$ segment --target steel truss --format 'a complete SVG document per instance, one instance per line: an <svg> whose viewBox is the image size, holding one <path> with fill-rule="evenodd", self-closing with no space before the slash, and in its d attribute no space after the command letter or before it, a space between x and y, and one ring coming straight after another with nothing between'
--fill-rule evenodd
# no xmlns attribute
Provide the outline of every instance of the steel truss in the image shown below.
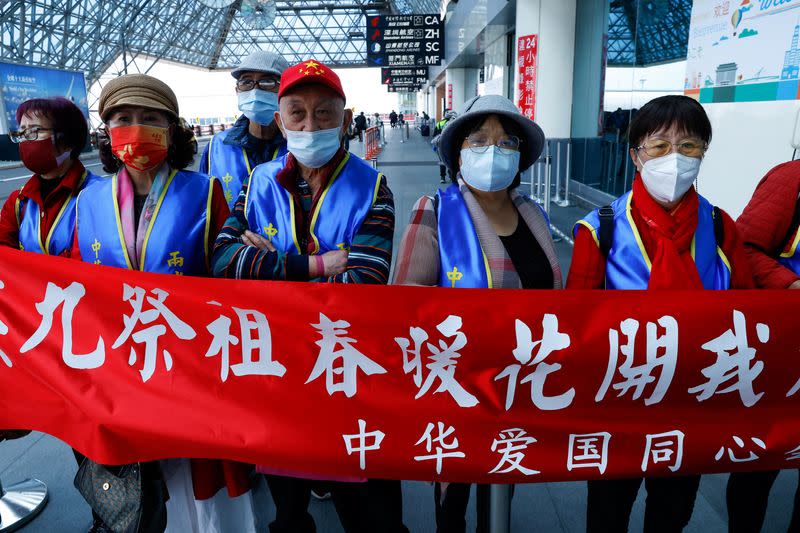
<svg viewBox="0 0 800 533"><path fill-rule="evenodd" d="M608 55L607 62L609 66L644 66L686 59L687 53L688 37L693 0L610 0L608 36Z"/></svg>
<svg viewBox="0 0 800 533"><path fill-rule="evenodd" d="M365 16L371 14L399 14L438 12L441 0L347 0L338 2L315 0L276 0L277 15L273 24L265 30L254 30L239 13L242 0L220 9L212 9L195 0L13 0L0 3L0 59L11 62L83 71L89 87L111 68L123 73L144 57L156 60L164 59L208 69L232 68L253 49L269 49L284 55L291 64L312 56L333 66L361 66L366 64Z"/></svg>

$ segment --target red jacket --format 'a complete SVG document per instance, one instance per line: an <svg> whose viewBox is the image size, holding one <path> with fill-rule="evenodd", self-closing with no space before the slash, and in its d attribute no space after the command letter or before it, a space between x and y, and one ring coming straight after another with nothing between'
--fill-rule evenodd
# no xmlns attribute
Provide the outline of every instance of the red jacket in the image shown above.
<svg viewBox="0 0 800 533"><path fill-rule="evenodd" d="M18 199L28 199L37 203L43 216L40 223L42 242L44 242L65 201L72 195L79 192L79 187L85 168L81 162L76 160L56 187L45 199L41 197L40 179L37 175L33 175L22 188L12 192L0 211L0 245L19 249L19 222L24 216L24 208L17 217L16 204ZM68 251L61 255L70 256Z"/></svg>
<svg viewBox="0 0 800 533"><path fill-rule="evenodd" d="M743 239L746 253L758 287L784 289L799 279L798 275L778 262L777 258L786 246L792 221L800 192L800 161L791 161L777 166L769 171L757 186L750 201L736 222Z"/></svg>

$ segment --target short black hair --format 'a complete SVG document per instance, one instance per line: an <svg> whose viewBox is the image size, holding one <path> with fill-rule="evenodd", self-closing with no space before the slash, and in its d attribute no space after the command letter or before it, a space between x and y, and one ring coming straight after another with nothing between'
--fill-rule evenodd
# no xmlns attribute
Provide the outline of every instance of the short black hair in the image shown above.
<svg viewBox="0 0 800 533"><path fill-rule="evenodd" d="M459 158L463 141L470 135L479 130L492 113L476 115L460 126L454 137L455 141L452 146L452 152L449 157L452 164L450 176L451 182L456 182L456 176L460 170L459 163ZM503 115L495 114L507 135L514 135L523 140L523 135L517 123ZM520 185L521 181L520 172L517 172L516 176L507 190L511 190Z"/></svg>
<svg viewBox="0 0 800 533"><path fill-rule="evenodd" d="M628 137L631 147L638 147L648 135L674 127L679 131L688 135L697 136L707 144L711 142L712 130L710 122L703 106L695 99L681 95L666 95L652 100L645 104L635 115L630 125Z"/></svg>

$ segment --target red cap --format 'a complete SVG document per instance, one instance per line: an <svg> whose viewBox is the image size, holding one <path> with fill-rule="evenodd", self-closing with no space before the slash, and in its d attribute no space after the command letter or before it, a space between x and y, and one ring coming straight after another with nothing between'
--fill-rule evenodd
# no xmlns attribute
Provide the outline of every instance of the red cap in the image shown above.
<svg viewBox="0 0 800 533"><path fill-rule="evenodd" d="M331 89L344 99L346 99L339 77L328 67L320 62L311 59L297 64L290 67L283 72L281 77L278 95L279 99L287 92L293 88L305 84L315 83L325 85Z"/></svg>

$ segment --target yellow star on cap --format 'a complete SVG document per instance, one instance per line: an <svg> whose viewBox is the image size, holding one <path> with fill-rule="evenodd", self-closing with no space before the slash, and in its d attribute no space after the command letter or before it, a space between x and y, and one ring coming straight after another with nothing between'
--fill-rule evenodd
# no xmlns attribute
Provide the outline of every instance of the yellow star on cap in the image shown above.
<svg viewBox="0 0 800 533"><path fill-rule="evenodd" d="M309 61L305 63L305 64L307 68L315 68L320 65L319 64L312 60Z"/></svg>

